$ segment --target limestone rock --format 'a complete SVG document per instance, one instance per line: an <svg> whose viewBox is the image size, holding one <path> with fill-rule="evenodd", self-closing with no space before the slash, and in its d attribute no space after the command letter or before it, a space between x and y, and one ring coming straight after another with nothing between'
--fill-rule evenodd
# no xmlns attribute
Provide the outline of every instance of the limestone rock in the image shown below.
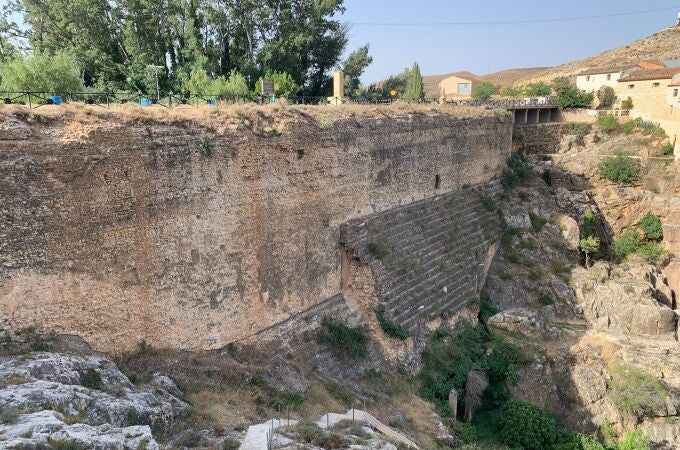
<svg viewBox="0 0 680 450"><path fill-rule="evenodd" d="M2 448L12 449L27 448L41 448L51 441L58 441L84 445L92 449L136 450L143 447L149 450L159 450L159 446L152 436L150 426L113 427L109 424L95 426L84 424L67 425L63 422L64 416L56 411L45 410L35 413L21 415L15 424L7 425L0 425L0 437Z"/></svg>
<svg viewBox="0 0 680 450"><path fill-rule="evenodd" d="M558 225L560 229L561 233L568 245L570 249L574 250L578 249L579 243L580 233L579 226L576 220L571 217L567 215L561 214L558 218Z"/></svg>
<svg viewBox="0 0 680 450"><path fill-rule="evenodd" d="M512 206L507 209L503 211L503 216L508 226L515 228L526 229L531 228L531 222L530 217L526 209L519 206Z"/></svg>
<svg viewBox="0 0 680 450"><path fill-rule="evenodd" d="M457 416L458 394L454 387L452 388L449 394L448 400L448 404L451 411L451 415L455 418Z"/></svg>
<svg viewBox="0 0 680 450"><path fill-rule="evenodd" d="M678 320L676 312L656 299L657 291L651 283L643 278L637 277L628 267L618 268L614 271L607 263L599 261L589 270L581 268L574 270L572 276L574 283L577 302L583 307L584 315L594 328L605 331L615 331L650 336L665 336L673 340Z"/></svg>

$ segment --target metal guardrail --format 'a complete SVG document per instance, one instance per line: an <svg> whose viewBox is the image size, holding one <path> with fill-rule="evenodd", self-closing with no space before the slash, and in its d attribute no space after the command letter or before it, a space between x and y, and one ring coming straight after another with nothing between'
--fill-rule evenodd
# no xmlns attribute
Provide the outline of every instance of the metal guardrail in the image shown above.
<svg viewBox="0 0 680 450"><path fill-rule="evenodd" d="M452 99L445 102L448 104L458 106L487 107L512 109L531 108L557 108L557 99L553 97L539 97L537 98L511 99L505 99L469 100L465 99L459 100Z"/></svg>

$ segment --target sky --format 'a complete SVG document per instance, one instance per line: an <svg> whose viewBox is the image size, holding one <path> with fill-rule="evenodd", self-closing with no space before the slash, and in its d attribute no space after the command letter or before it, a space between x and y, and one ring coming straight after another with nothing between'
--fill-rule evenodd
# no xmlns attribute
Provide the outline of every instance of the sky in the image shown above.
<svg viewBox="0 0 680 450"><path fill-rule="evenodd" d="M350 24L348 52L368 42L374 61L361 78L364 83L369 83L399 72L417 61L423 74L440 74L464 70L480 75L510 68L559 65L629 43L676 24L680 1L658 0L571 0L567 1L527 0L493 0L462 2L451 0L345 0L346 12L339 18ZM635 14L565 21L504 24L456 25L433 25L437 22L499 22L541 19L557 19L647 11L662 8L668 9ZM393 26L375 24L399 23Z"/></svg>

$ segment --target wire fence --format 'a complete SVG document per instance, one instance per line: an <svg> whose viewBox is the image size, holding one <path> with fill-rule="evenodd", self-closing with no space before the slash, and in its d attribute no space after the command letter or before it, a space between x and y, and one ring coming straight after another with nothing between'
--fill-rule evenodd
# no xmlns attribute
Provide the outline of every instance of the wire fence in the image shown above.
<svg viewBox="0 0 680 450"><path fill-rule="evenodd" d="M376 105L393 103L396 99L391 97L350 97L294 96L285 98L272 96L221 96L195 95L185 96L174 94L170 94L159 97L153 97L140 93L118 92L23 92L0 91L0 102L5 105L23 105L33 109L48 105L76 104L91 105L107 108L113 105L135 104L144 107L155 105L167 108L187 106L199 106L206 105L211 106L248 103L255 104L270 104L285 100L288 104L303 105L354 104ZM428 103L423 100L414 103Z"/></svg>

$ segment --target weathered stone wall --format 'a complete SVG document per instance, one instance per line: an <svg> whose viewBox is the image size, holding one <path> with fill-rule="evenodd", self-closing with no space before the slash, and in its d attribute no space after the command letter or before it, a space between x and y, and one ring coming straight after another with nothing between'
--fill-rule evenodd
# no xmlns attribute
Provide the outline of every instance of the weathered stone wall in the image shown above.
<svg viewBox="0 0 680 450"><path fill-rule="evenodd" d="M553 154L558 152L562 138L568 134L573 134L577 131L578 127L585 127L589 126L585 124L565 123L550 123L546 124L526 125L515 127L513 131L513 149L522 151L526 154Z"/></svg>
<svg viewBox="0 0 680 450"><path fill-rule="evenodd" d="M247 125L211 125L187 119L163 122L127 120L78 122L61 118L43 124L9 117L0 128L0 328L15 329L34 324L59 332L80 335L99 349L111 351L127 350L143 339L154 345L193 349L215 348L249 336L341 292L339 226L346 221L451 191L467 184L485 183L500 174L510 151L511 123L494 117L463 119L439 112L404 114L400 116L337 120L332 126L320 127L314 119L294 116L283 129L266 128L262 131ZM211 156L202 155L200 148L212 148Z"/></svg>

